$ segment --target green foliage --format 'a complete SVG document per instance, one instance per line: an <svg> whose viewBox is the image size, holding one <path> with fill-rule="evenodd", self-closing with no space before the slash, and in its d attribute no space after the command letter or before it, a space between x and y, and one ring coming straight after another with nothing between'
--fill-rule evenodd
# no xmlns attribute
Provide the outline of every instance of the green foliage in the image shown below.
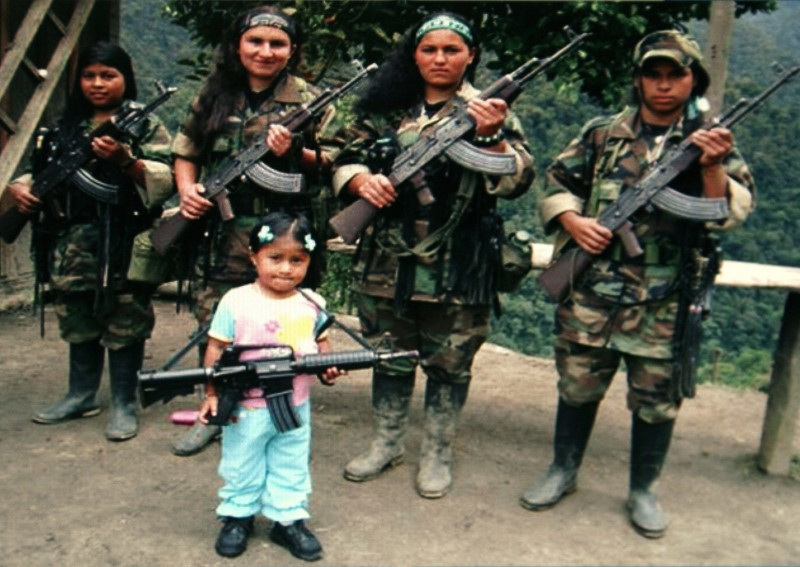
<svg viewBox="0 0 800 567"><path fill-rule="evenodd" d="M633 47L645 32L672 27L679 22L708 18L709 3L704 1L682 2L522 2L406 1L299 0L292 2L275 2L294 15L305 34L305 75L317 83L335 63L358 57L368 62L381 62L392 48L394 41L425 14L436 11L450 11L462 14L473 22L485 52L496 54L497 58L490 68L505 71L513 69L532 56L544 57L554 52L566 42L561 30L569 24L577 33L588 32L593 34L581 52L548 72L548 78L567 85L580 85L581 90L607 105L615 104L628 87L627 72ZM247 9L263 4L259 0L236 2L197 0L168 0L164 12L174 22L189 29L200 45L206 47L217 45L228 22ZM774 9L775 0L764 2L736 2L739 13ZM603 61L603 65L592 65L591 61Z"/></svg>
<svg viewBox="0 0 800 567"><path fill-rule="evenodd" d="M343 312L348 313L352 311L351 283L352 279L352 255L340 252L327 252L326 257L326 272L322 283L318 291L327 301L328 309L334 312Z"/></svg>

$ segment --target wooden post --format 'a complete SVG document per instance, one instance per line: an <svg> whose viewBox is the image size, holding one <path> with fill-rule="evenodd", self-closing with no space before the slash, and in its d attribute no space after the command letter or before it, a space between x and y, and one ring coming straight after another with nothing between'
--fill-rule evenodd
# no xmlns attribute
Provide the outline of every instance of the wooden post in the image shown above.
<svg viewBox="0 0 800 567"><path fill-rule="evenodd" d="M797 419L800 408L800 293L789 292L785 306L770 385L766 412L762 432L761 444L758 457L758 465L761 470L771 474L788 475L793 451L793 443Z"/></svg>
<svg viewBox="0 0 800 567"><path fill-rule="evenodd" d="M709 20L708 41L704 55L705 63L710 75L711 84L706 95L711 107L711 115L715 116L719 114L723 105L723 98L727 72L727 65L729 56L731 35L734 21L735 3L727 0L713 0L709 9Z"/></svg>

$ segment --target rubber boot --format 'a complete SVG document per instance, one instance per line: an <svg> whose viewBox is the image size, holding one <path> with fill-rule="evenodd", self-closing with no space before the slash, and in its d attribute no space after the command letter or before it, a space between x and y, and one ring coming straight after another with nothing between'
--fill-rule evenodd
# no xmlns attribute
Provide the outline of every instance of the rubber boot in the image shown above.
<svg viewBox="0 0 800 567"><path fill-rule="evenodd" d="M461 411L467 398L469 383L453 384L430 379L426 382L425 403L425 420L419 468L416 480L416 488L419 495L426 498L440 498L448 493L452 485L453 447Z"/></svg>
<svg viewBox="0 0 800 567"><path fill-rule="evenodd" d="M205 449L211 442L220 437L221 433L221 425L205 424L198 419L186 433L174 441L172 445L172 453L178 456L190 456L198 453Z"/></svg>
<svg viewBox="0 0 800 567"><path fill-rule="evenodd" d="M554 507L563 497L577 490L577 476L594 423L600 402L587 403L580 406L572 406L559 398L556 418L554 440L554 458L545 475L530 486L523 494L520 499L521 506L531 511L541 511Z"/></svg>
<svg viewBox="0 0 800 567"><path fill-rule="evenodd" d="M344 470L344 478L356 482L361 482L376 478L384 471L401 463L404 458L404 440L408 425L409 408L414 386L415 374L397 376L389 375L379 372L374 372L372 386L372 400L375 429L375 435L369 449L348 462Z"/></svg>
<svg viewBox="0 0 800 567"><path fill-rule="evenodd" d="M111 409L109 421L105 433L108 440L115 441L122 441L130 439L137 435L139 426L136 394L138 382L137 372L142 368L144 349L144 340L116 350L109 350L109 365Z"/></svg>
<svg viewBox="0 0 800 567"><path fill-rule="evenodd" d="M208 424L204 424L198 419L186 433L175 440L172 444L172 452L177 456L191 456L201 452L212 442L221 437L222 428L220 425ZM207 348L207 343L199 343L198 348L199 366L204 366L205 352Z"/></svg>
<svg viewBox="0 0 800 567"><path fill-rule="evenodd" d="M634 415L632 421L629 493L627 504L629 520L638 533L648 538L661 538L668 526L668 520L653 490L654 486L660 475L669 447L674 426L674 420L651 424Z"/></svg>
<svg viewBox="0 0 800 567"><path fill-rule="evenodd" d="M96 394L99 388L102 375L104 359L104 349L97 340L81 343L69 343L69 381L68 392L64 398L54 405L40 411L32 417L33 421L40 424L53 424L72 419L95 416L100 413L100 409L96 402Z"/></svg>

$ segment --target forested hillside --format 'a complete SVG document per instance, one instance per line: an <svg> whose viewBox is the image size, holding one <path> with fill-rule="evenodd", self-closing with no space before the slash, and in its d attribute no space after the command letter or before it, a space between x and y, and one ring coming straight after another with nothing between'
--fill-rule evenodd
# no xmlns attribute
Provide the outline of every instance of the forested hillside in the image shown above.
<svg viewBox="0 0 800 567"><path fill-rule="evenodd" d="M800 216L800 161L796 157L800 149L800 110L795 102L800 94L800 81L788 86L736 129L738 144L753 171L758 187L758 207L742 229L724 236L725 258L742 261L800 266L800 232L797 221ZM715 294L713 318L707 323L703 374L731 383L758 384L768 377L785 295L780 292L718 288ZM605 109L574 90L559 88L538 78L513 106L522 120L537 160L537 179L533 192L503 208L510 226L529 229L540 241L544 239L536 210L536 194L541 187L547 164L577 133L582 123L596 114L614 112L617 108ZM186 29L170 24L161 14L162 0L123 1L123 45L131 51L142 86L156 78L182 88L161 114L174 131L199 83L186 80L189 68L178 65L178 60L196 53ZM769 65L775 60L787 67L800 63L800 35L796 34L800 16L800 3L783 1L772 14L746 14L735 22L726 98L728 104L742 96L753 97L776 78ZM529 277L520 292L503 298L503 316L494 325L493 341L529 354L548 356L551 352L552 305L539 293L534 277ZM686 22L701 43L705 42L705 22ZM490 73L484 69L479 85L491 79Z"/></svg>

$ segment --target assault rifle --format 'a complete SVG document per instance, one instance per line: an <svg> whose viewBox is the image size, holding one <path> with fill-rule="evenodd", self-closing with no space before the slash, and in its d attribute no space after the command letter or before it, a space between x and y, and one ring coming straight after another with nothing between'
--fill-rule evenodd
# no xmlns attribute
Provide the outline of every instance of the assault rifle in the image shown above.
<svg viewBox="0 0 800 567"><path fill-rule="evenodd" d="M465 168L493 175L508 175L516 172L516 161L513 155L495 153L477 149L462 138L474 130L475 122L462 105L457 105L447 120L406 149L396 157L387 176L392 185L396 187L408 180L417 192L417 199L423 205L432 203L434 199L424 179L424 167L443 154ZM576 48L589 34L575 35L569 28L565 29L572 41L549 57L542 59L534 57L512 72L504 76L478 95L478 99L500 98L511 104L523 90L524 85ZM378 208L363 199L359 199L330 219L329 223L339 236L348 244L353 244L378 213Z"/></svg>
<svg viewBox="0 0 800 567"><path fill-rule="evenodd" d="M628 256L634 258L644 253L633 232L632 216L641 209L655 206L680 218L695 221L717 221L727 219L729 212L726 198L711 199L691 197L669 187L670 183L700 157L702 151L687 137L678 146L667 152L647 170L637 184L624 190L618 199L600 214L597 220L601 225L609 229L619 237ZM559 303L568 295L574 280L594 261L594 256L579 247L575 246L560 255L558 259L540 274L538 281L549 297ZM754 99L742 99L721 117L706 124L703 128L708 129L720 127L730 128L758 107L770 96L800 71L799 65L783 73L777 80Z"/></svg>
<svg viewBox="0 0 800 567"><path fill-rule="evenodd" d="M299 426L300 422L291 403L293 379L297 374L320 374L333 367L343 370L354 370L372 367L380 362L401 359L416 359L419 355L417 351L383 352L370 349L365 349L326 354L313 354L295 357L293 349L287 346L266 347L256 346L230 346L225 348L219 362L213 367L169 371L143 370L138 372L140 396L143 407L147 407L158 401L166 402L179 395L186 395L194 392L194 386L211 381L220 391L217 415L208 417L210 423L223 425L227 423L243 392L255 388L262 389L275 426L281 431L287 431ZM251 361L240 361L241 353L254 350L259 350L259 359Z"/></svg>
<svg viewBox="0 0 800 567"><path fill-rule="evenodd" d="M43 170L34 176L31 193L42 200L48 202L56 217L63 217L63 212L59 209L55 199L57 192L65 181L70 180L79 188L97 200L106 203L117 203L117 187L96 179L82 168L91 160L97 157L91 146L93 138L107 135L117 140L126 135L138 137L144 120L159 106L165 102L178 88L172 87L165 88L157 81L156 86L160 94L155 100L145 106L133 101L126 101L114 115L87 134L82 134L68 140L58 155L51 156ZM16 207L11 207L0 216L0 235L6 243L12 243L33 215L21 213Z"/></svg>
<svg viewBox="0 0 800 567"><path fill-rule="evenodd" d="M303 175L280 172L270 167L261 161L270 151L265 139L263 138L237 154L227 158L203 179L202 183L205 189L205 197L215 202L221 218L225 221L232 219L234 215L229 199L228 187L232 182L245 176L263 188L281 193L298 194L305 189L305 179ZM316 98L277 120L277 124L282 125L292 132L299 132L324 113L327 107L366 78L368 74L377 69L377 64L372 64L364 68L355 60L354 63L359 70L357 75L336 89L327 89ZM187 218L180 214L175 214L152 231L151 240L157 252L164 255L168 249L194 221Z"/></svg>

